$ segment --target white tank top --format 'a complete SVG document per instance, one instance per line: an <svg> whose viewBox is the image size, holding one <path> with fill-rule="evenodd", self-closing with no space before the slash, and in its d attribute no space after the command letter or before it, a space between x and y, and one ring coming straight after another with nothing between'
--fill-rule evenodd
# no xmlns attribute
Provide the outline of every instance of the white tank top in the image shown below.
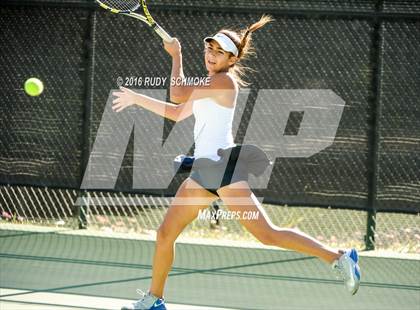
<svg viewBox="0 0 420 310"><path fill-rule="evenodd" d="M232 108L228 108L221 105L211 98L205 98L193 101L193 112L195 119L194 133L195 149L194 154L195 158L208 158L214 160L219 160L221 156L217 155L217 150L220 148L224 149L235 146L232 133L232 126L234 113L236 105Z"/></svg>

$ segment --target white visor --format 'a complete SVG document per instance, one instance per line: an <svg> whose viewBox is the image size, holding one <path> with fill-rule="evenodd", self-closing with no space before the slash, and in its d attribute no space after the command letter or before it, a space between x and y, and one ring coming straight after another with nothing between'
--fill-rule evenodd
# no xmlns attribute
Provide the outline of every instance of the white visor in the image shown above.
<svg viewBox="0 0 420 310"><path fill-rule="evenodd" d="M232 40L226 35L222 33L218 33L212 37L206 37L204 40L204 42L210 42L208 41L214 40L218 43L223 50L227 52L231 52L233 55L238 56L239 52L236 46Z"/></svg>

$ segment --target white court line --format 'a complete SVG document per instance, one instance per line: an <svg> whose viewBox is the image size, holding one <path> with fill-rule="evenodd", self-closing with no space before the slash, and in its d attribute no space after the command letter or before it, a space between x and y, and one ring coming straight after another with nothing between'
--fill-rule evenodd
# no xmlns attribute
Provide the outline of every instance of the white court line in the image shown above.
<svg viewBox="0 0 420 310"><path fill-rule="evenodd" d="M95 309L112 310L119 309L124 305L131 303L133 300L113 298L87 296L81 295L57 293L39 292L34 292L26 290L21 290L0 288L0 310L56 310ZM204 310L208 309L213 310L231 310L233 309L224 308L206 307L166 303L169 310ZM19 295L2 297L6 295L10 294L21 294Z"/></svg>

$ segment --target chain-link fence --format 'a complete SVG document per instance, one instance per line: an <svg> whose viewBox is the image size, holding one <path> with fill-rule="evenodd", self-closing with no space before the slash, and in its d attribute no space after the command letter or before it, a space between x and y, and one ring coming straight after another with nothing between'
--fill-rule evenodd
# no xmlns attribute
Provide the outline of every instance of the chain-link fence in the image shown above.
<svg viewBox="0 0 420 310"><path fill-rule="evenodd" d="M133 234L148 239L155 239L156 231L163 219L172 198L108 192L89 192L83 197L74 190L68 190L19 186L0 186L0 198L3 202L2 207L1 223L39 225L77 229L83 221L89 230L107 233L123 233L127 235ZM315 207L293 207L285 205L262 204L264 209L274 224L282 227L297 228L315 237L328 245L340 248L356 247L361 249L365 247L367 213L363 211ZM402 253L420 253L420 216L400 213L379 213L376 218L376 229L375 233L376 249ZM197 219L188 226L181 236L181 240L189 242L204 242L256 247L261 247L260 243L236 221L219 219L215 215L210 219ZM220 200L208 208L209 212L227 209Z"/></svg>
<svg viewBox="0 0 420 310"><path fill-rule="evenodd" d="M419 64L420 37L419 4L414 1L239 1L233 4L227 1L165 1L151 2L151 9L156 19L182 42L186 74L193 76L203 75L202 38L224 27L244 27L265 12L272 14L276 20L254 36L257 57L246 63L257 71L247 78L252 85L236 135L237 142L243 141L255 103L261 89L330 89L346 102L334 144L309 158L277 158L268 189L255 191L273 205L264 205L275 224L297 227L332 244L363 246L366 234L376 233L375 243L379 247L402 251L418 252L420 198L419 135ZM122 193L95 191L81 192L80 185L100 125L110 89L115 88L118 77L168 76L171 63L152 31L132 19L112 15L97 9L92 1L46 1L5 1L0 6L0 38L3 42L0 63L3 94L0 103L2 117L0 153L1 210L3 220L47 223L57 225L84 226L148 234L157 229L169 202L160 196L174 194L183 177L177 176L168 188L159 190L158 196L141 198L148 191L136 191L132 188L134 156L148 156L134 148L131 136L114 190ZM187 233L194 237L212 235L221 239L220 229L231 239L252 240L237 223L225 222L215 226L205 222L196 221ZM46 86L43 96L29 99L20 88L24 80L31 75L39 76ZM83 208L75 202L87 196L105 199L105 204ZM163 142L173 128L173 124L166 121L162 135ZM274 124L264 124L259 129L264 136L273 131ZM291 132L299 132L299 121L291 120ZM320 121L319 128L329 127Z"/></svg>

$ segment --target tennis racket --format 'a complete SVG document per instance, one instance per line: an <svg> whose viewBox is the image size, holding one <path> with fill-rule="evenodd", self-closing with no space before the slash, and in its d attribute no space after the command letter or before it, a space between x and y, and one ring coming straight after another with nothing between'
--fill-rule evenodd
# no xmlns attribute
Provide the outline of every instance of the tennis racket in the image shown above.
<svg viewBox="0 0 420 310"><path fill-rule="evenodd" d="M155 21L149 12L147 5L145 0L95 0L101 7L113 13L120 14L138 19L145 23L149 26L165 41L169 43L173 41L173 38L158 24ZM141 6L143 10L144 16L135 12L139 10Z"/></svg>

